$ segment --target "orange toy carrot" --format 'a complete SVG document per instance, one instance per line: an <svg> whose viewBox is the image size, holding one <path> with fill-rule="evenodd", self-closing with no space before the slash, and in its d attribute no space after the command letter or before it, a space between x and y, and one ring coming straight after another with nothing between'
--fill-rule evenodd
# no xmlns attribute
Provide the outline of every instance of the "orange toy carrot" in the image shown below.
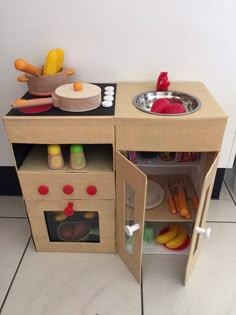
<svg viewBox="0 0 236 315"><path fill-rule="evenodd" d="M41 71L39 68L29 63L23 59L17 59L14 64L16 69L20 71L22 71L29 74L36 75L40 75Z"/></svg>
<svg viewBox="0 0 236 315"><path fill-rule="evenodd" d="M175 204L170 190L168 186L168 183L166 186L166 192L168 205L170 210L172 214L176 214L177 212Z"/></svg>

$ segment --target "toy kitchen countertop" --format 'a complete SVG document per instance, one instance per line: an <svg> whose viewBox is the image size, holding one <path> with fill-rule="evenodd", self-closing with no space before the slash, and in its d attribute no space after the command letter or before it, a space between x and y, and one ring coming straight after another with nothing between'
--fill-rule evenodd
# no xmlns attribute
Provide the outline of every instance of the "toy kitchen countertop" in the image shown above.
<svg viewBox="0 0 236 315"><path fill-rule="evenodd" d="M149 91L155 91L156 83L152 82L138 82L134 83L117 83L115 117L116 123L116 146L118 150L169 151L181 151L200 152L219 151L221 147L224 131L227 120L227 116L202 82L177 82L171 83L169 90L182 92L194 96L200 100L201 104L199 110L187 115L171 116L155 115L144 112L136 108L132 103L133 98L137 95ZM178 132L178 137L175 133Z"/></svg>
<svg viewBox="0 0 236 315"><path fill-rule="evenodd" d="M25 116L77 116L82 116L80 117L87 116L112 116L114 115L115 107L115 96L114 99L113 104L111 107L107 107L99 106L98 108L88 111L82 112L78 112L66 111L62 110L57 107L53 107L49 110L47 110L40 112L36 112L31 114L29 113L25 113L17 109L12 109L8 112L6 116L20 116L18 117ZM104 96L105 92L105 87L110 86L114 87L114 97L116 94L116 84L112 83L113 84L98 83L100 84L94 84L98 86L101 88L101 93L102 97ZM43 97L38 97L31 95L27 92L23 97L23 99L29 100L30 99L36 99L41 98Z"/></svg>
<svg viewBox="0 0 236 315"><path fill-rule="evenodd" d="M105 107L101 106L90 111L82 112L74 112L64 111L58 108L54 107L47 111L33 114L26 114L21 112L17 109L11 109L4 118L4 123L7 130L8 136L11 143L30 143L41 144L45 143L45 139L47 139L47 143L51 144L55 143L55 138L57 143L77 143L79 138L80 143L85 143L89 144L98 143L114 143L114 124L115 98L112 107ZM113 86L116 95L116 84L112 84L96 84L102 88L101 94L103 99L105 86ZM23 97L28 98L33 98L28 93Z"/></svg>

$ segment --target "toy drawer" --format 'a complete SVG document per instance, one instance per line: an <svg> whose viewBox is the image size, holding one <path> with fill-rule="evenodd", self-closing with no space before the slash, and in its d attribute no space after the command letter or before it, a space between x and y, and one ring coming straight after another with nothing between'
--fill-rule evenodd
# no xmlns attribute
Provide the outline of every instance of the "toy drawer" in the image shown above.
<svg viewBox="0 0 236 315"><path fill-rule="evenodd" d="M57 116L44 119L43 124L41 117L26 117L20 119L16 117L8 117L4 118L4 121L8 136L11 143L30 143L41 144L45 143L49 144L60 143L114 143L114 123L113 118L99 117L99 119L95 116L91 118L85 118L81 119L77 117L55 117Z"/></svg>
<svg viewBox="0 0 236 315"><path fill-rule="evenodd" d="M50 173L30 173L18 172L19 179L24 197L26 199L43 199L47 200L68 199L115 199L114 177L114 173L106 174L96 174L80 173L82 174L74 173L62 173L58 174Z"/></svg>

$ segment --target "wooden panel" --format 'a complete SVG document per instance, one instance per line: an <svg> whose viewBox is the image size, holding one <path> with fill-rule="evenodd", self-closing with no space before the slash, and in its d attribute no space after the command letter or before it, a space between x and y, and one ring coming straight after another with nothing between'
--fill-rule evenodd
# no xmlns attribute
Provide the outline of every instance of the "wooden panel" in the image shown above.
<svg viewBox="0 0 236 315"><path fill-rule="evenodd" d="M63 211L68 203L67 201L55 200L46 201L26 200L27 210L34 240L37 251L62 252L95 252L114 253L115 251L114 212L114 200L96 200L96 202L87 200L81 200L73 201L75 210L80 211L97 211L99 216L99 221L100 243L64 242L50 242L49 239L43 211Z"/></svg>
<svg viewBox="0 0 236 315"><path fill-rule="evenodd" d="M69 173L56 174L54 173L30 173L18 172L20 182L24 198L27 199L42 199L46 200L67 199L114 199L115 197L114 173L107 174ZM49 192L47 195L43 195L39 194L38 189L40 185L45 185L49 188ZM96 186L97 190L96 194L92 196L88 194L86 190L88 186ZM63 192L63 187L67 185L71 185L74 189L73 193L69 195Z"/></svg>
<svg viewBox="0 0 236 315"><path fill-rule="evenodd" d="M177 152L220 151L222 141L226 122L224 119L200 120L182 120L177 118L158 120L130 119L120 118L116 124L116 149L119 150L156 151L177 151Z"/></svg>
<svg viewBox="0 0 236 315"><path fill-rule="evenodd" d="M92 117L88 118L84 117L59 117L55 116L37 117L15 117L5 116L4 121L10 143L36 143L34 144L45 143L49 144L58 143L114 143L114 121L113 117Z"/></svg>
<svg viewBox="0 0 236 315"><path fill-rule="evenodd" d="M205 225L208 211L211 198L212 188L213 190L214 180L215 176L219 159L219 153L212 153L212 156L208 155L205 166L206 166L206 175L203 184L202 188L201 197L199 201L199 207L196 215L193 232L192 236L187 264L185 274L185 278L184 282L187 283L192 272L200 252L201 244L203 236L198 234L195 230L196 227L200 227L205 228Z"/></svg>
<svg viewBox="0 0 236 315"><path fill-rule="evenodd" d="M146 200L146 195L147 177L135 166L117 151L116 158L116 165L117 173L116 182L117 192L116 223L116 236L118 249L118 253L131 272L139 283L141 282L141 272L142 250L143 229L144 225L144 211ZM134 220L134 224L140 224L140 229L134 232L133 239L133 250L131 254L126 248L125 235L125 223L126 219L125 196L125 186L126 182L135 192L135 199Z"/></svg>

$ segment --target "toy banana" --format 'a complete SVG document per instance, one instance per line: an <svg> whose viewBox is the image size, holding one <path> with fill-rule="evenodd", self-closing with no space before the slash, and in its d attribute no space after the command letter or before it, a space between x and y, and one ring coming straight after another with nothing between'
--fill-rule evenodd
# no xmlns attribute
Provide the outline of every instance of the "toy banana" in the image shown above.
<svg viewBox="0 0 236 315"><path fill-rule="evenodd" d="M186 230L183 226L179 225L178 230L178 232L175 238L173 238L167 242L166 242L165 246L171 249L174 249L180 247L182 245L183 245L186 240L187 236L187 232Z"/></svg>
<svg viewBox="0 0 236 315"><path fill-rule="evenodd" d="M52 75L57 73L58 65L59 61L58 54L56 50L50 50L48 53L45 64L43 70L43 75Z"/></svg>
<svg viewBox="0 0 236 315"><path fill-rule="evenodd" d="M159 243L164 244L176 237L176 236L178 232L178 225L176 224L172 224L167 232L163 234L158 235L155 239L156 242Z"/></svg>
<svg viewBox="0 0 236 315"><path fill-rule="evenodd" d="M62 68L64 60L64 53L63 49L59 48L56 49L56 50L58 58L57 72L60 72Z"/></svg>

